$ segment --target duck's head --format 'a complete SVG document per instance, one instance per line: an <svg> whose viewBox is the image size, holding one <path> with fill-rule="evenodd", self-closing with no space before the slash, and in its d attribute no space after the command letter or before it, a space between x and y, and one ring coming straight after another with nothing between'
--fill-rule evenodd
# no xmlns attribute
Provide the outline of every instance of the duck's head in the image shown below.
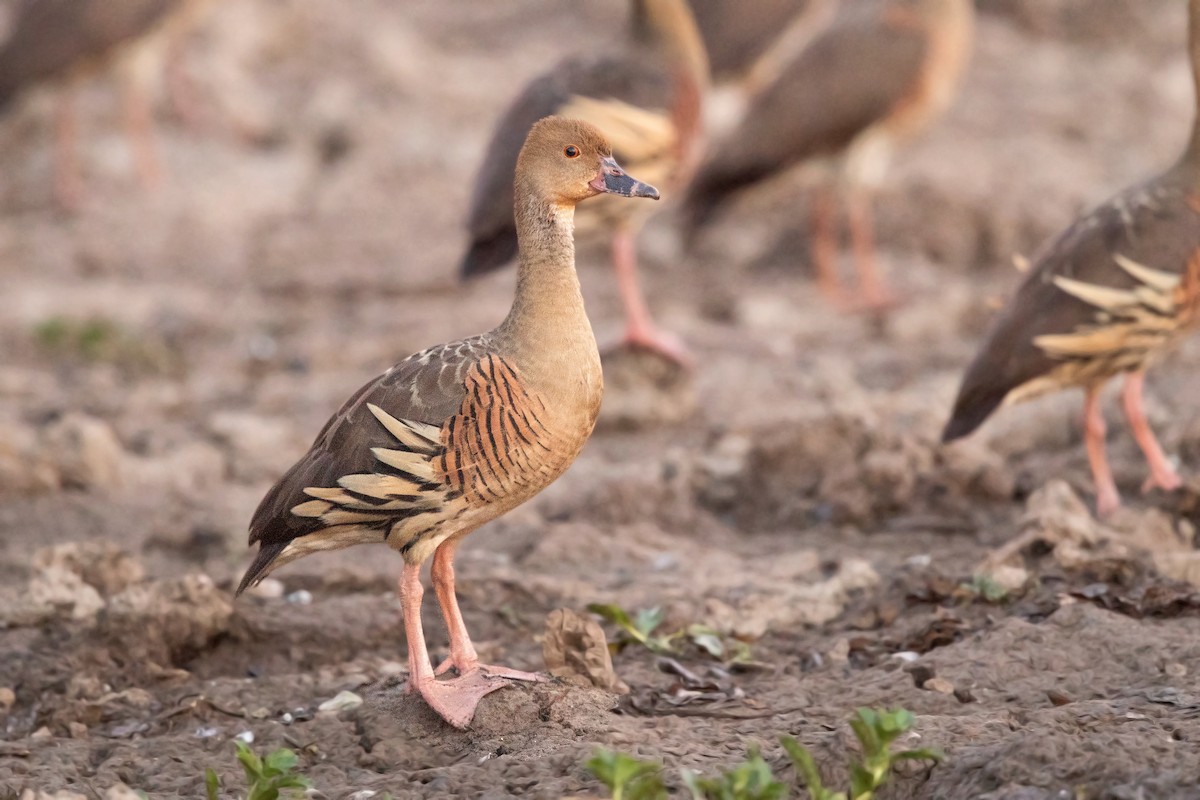
<svg viewBox="0 0 1200 800"><path fill-rule="evenodd" d="M657 189L626 174L613 158L610 145L597 128L583 121L556 117L546 117L532 126L519 157L517 167L518 183L541 198L557 204L572 205L597 194L608 193L631 197L644 197L657 200L660 196Z"/></svg>

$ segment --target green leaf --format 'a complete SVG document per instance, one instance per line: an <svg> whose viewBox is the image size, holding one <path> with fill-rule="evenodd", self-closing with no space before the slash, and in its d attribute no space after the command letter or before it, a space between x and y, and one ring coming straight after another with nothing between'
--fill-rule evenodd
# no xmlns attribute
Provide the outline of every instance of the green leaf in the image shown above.
<svg viewBox="0 0 1200 800"><path fill-rule="evenodd" d="M675 651L671 643L680 633L656 637L651 634L659 627L666 614L658 608L644 609L638 612L635 617L631 617L623 608L614 604L588 604L587 609L619 627L629 639L636 642L657 653L669 653ZM610 651L616 653L622 649L624 642L610 642Z"/></svg>
<svg viewBox="0 0 1200 800"><path fill-rule="evenodd" d="M637 612L634 622L636 629L645 637L649 637L662 623L665 618L665 612L658 607L647 609L643 609Z"/></svg>
<svg viewBox="0 0 1200 800"><path fill-rule="evenodd" d="M237 759L242 765L247 778L247 782L253 785L255 781L262 777L263 769L263 765L261 759L247 744L240 740L235 740L235 745L237 753Z"/></svg>
<svg viewBox="0 0 1200 800"><path fill-rule="evenodd" d="M686 768L681 770L681 777L693 800L705 800L706 796L705 790L700 784L700 776L698 772Z"/></svg>
<svg viewBox="0 0 1200 800"><path fill-rule="evenodd" d="M838 796L826 789L811 753L793 738L785 735L780 741L808 790L813 800L835 800Z"/></svg>
<svg viewBox="0 0 1200 800"><path fill-rule="evenodd" d="M623 608L614 604L588 604L587 609L591 612L597 614L607 621L617 625L623 632L633 640L645 645L647 640L645 635L635 624L633 620ZM621 649L618 643L613 643L617 645L617 650Z"/></svg>
<svg viewBox="0 0 1200 800"><path fill-rule="evenodd" d="M872 773L860 764L851 764L851 777L849 797L853 800L863 800L871 797L877 784Z"/></svg>
<svg viewBox="0 0 1200 800"><path fill-rule="evenodd" d="M220 785L218 776L213 769L207 768L205 772L205 783L207 800L219 800L219 791Z"/></svg>
<svg viewBox="0 0 1200 800"><path fill-rule="evenodd" d="M280 775L286 774L295 769L299 762L299 758L296 753L286 748L282 748L275 751L266 757L265 762L266 769Z"/></svg>
<svg viewBox="0 0 1200 800"><path fill-rule="evenodd" d="M661 777L661 766L658 762L640 760L626 754L611 751L601 748L584 764L595 777L608 787L614 800L658 800L666 797L666 790Z"/></svg>
<svg viewBox="0 0 1200 800"><path fill-rule="evenodd" d="M714 658L721 659L725 658L726 647L722 637L714 628L700 624L692 624L686 630L686 634L691 641Z"/></svg>
<svg viewBox="0 0 1200 800"><path fill-rule="evenodd" d="M685 772L684 779L694 798L707 798L711 800L781 800L787 796L787 786L775 779L770 767L762 758L758 750L752 748L746 761L722 773L717 778L705 778Z"/></svg>

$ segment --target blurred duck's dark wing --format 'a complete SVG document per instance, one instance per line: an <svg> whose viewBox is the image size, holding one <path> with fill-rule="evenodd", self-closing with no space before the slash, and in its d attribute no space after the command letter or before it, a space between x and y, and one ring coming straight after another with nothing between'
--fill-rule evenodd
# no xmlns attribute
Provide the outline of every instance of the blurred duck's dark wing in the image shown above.
<svg viewBox="0 0 1200 800"><path fill-rule="evenodd" d="M1172 172L1165 177L1127 191L1083 217L1041 250L1020 288L999 316L965 375L943 437L947 442L973 432L999 405L1068 386L1089 386L1126 370L1136 370L1183 329L1196 324L1196 304L1200 297L1200 193Z"/></svg>
<svg viewBox="0 0 1200 800"><path fill-rule="evenodd" d="M758 0L750 4L743 0L690 0L691 8L705 45L713 75L718 78L745 72L772 44L792 20L808 6L811 0Z"/></svg>
<svg viewBox="0 0 1200 800"><path fill-rule="evenodd" d="M10 35L0 47L0 105L28 85L63 74L93 59L101 58L114 48L149 32L185 0L21 0L16 5Z"/></svg>

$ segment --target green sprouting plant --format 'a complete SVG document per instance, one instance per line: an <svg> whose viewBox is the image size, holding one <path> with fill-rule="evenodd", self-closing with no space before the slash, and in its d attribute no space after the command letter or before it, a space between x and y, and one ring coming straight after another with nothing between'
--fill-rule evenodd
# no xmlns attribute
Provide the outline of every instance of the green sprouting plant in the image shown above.
<svg viewBox="0 0 1200 800"><path fill-rule="evenodd" d="M660 655L679 653L678 640L685 639L716 659L730 663L746 663L751 661L750 646L746 643L723 634L709 626L697 623L666 635L656 634L665 619L665 613L658 607L640 610L632 614L616 604L588 604L587 609L621 629L621 637L609 645L614 655L632 643L637 643Z"/></svg>
<svg viewBox="0 0 1200 800"><path fill-rule="evenodd" d="M892 752L889 747L902 734L910 729L914 721L912 713L904 709L890 711L861 708L849 723L862 748L861 758L850 763L850 792L836 792L825 788L811 754L791 737L782 737L781 742L804 781L812 800L873 800L876 790L884 785L896 763L903 760L927 760L938 762L944 757L937 749L925 748Z"/></svg>
<svg viewBox="0 0 1200 800"><path fill-rule="evenodd" d="M33 336L39 346L52 355L96 363L108 363L127 369L165 372L177 365L178 355L162 337L151 330L133 330L125 328L106 318L95 318L80 320L59 316L47 318L33 327Z"/></svg>
<svg viewBox="0 0 1200 800"><path fill-rule="evenodd" d="M781 800L788 796L788 786L776 779L770 766L764 761L756 748L752 748L746 761L714 778L703 777L690 770L683 770L683 781L694 800Z"/></svg>
<svg viewBox="0 0 1200 800"><path fill-rule="evenodd" d="M660 627L665 617L665 613L660 608L642 609L632 616L623 608L615 604L592 604L586 606L589 611L618 626L623 633L622 638L610 644L610 648L614 653L619 652L631 642L635 642L658 654L666 654L675 652L673 641L681 634L677 633L656 637L653 632Z"/></svg>
<svg viewBox="0 0 1200 800"><path fill-rule="evenodd" d="M714 658L727 663L738 664L745 664L752 661L751 647L748 643L724 634L709 626L697 623L687 626L683 632L687 639Z"/></svg>
<svg viewBox="0 0 1200 800"><path fill-rule="evenodd" d="M661 774L662 766L659 762L638 759L623 753L619 753L600 748L585 765L609 790L613 800L660 800L668 796Z"/></svg>
<svg viewBox="0 0 1200 800"><path fill-rule="evenodd" d="M982 599L988 603L997 604L1004 602L1008 597L1008 591L988 575L976 575L968 582L961 584L961 588L969 594Z"/></svg>
<svg viewBox="0 0 1200 800"><path fill-rule="evenodd" d="M237 759L242 765L248 787L246 800L276 800L297 797L299 792L289 790L303 790L311 787L311 780L294 772L299 760L294 752L285 748L279 749L262 758L242 741L236 739ZM219 800L220 780L211 768L206 770L205 781L207 800Z"/></svg>
<svg viewBox="0 0 1200 800"><path fill-rule="evenodd" d="M850 725L862 748L862 754L850 763L849 792L826 788L811 753L791 737L781 737L781 744L793 763L811 800L873 800L876 791L886 783L896 763L905 760L939 761L944 757L936 749L924 748L892 752L891 746L899 736L911 729L915 718L906 709L876 710L858 709ZM713 777L703 776L690 770L683 770L682 779L693 800L782 800L790 795L788 786L779 780L757 749L751 749L745 761ZM585 765L608 788L614 800L661 800L667 796L660 763L601 749Z"/></svg>

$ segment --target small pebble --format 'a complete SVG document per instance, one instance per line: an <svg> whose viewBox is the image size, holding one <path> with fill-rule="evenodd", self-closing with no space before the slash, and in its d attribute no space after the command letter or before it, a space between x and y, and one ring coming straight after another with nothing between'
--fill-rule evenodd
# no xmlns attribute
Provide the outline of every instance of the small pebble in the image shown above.
<svg viewBox="0 0 1200 800"><path fill-rule="evenodd" d="M30 737L32 740L45 740L53 738L53 734L49 728L44 726L34 732Z"/></svg>
<svg viewBox="0 0 1200 800"><path fill-rule="evenodd" d="M387 677L407 674L408 669L405 663L397 661L386 661L379 665L378 671L381 676Z"/></svg>
<svg viewBox="0 0 1200 800"><path fill-rule="evenodd" d="M301 589L286 595L285 602L292 604L307 605L312 603L313 597L309 591Z"/></svg>
<svg viewBox="0 0 1200 800"><path fill-rule="evenodd" d="M1172 677L1181 678L1186 676L1188 672L1187 667L1181 663L1173 662L1165 665L1164 670L1167 675Z"/></svg>
<svg viewBox="0 0 1200 800"><path fill-rule="evenodd" d="M904 662L909 663L917 661L921 655L913 651L900 651L893 654L892 657Z"/></svg>
<svg viewBox="0 0 1200 800"><path fill-rule="evenodd" d="M924 682L922 687L926 690L948 695L954 694L955 688L953 684L947 679L939 677L933 677Z"/></svg>
<svg viewBox="0 0 1200 800"><path fill-rule="evenodd" d="M255 740L255 736L252 730L246 730L237 734L234 738L241 741L246 744L252 744Z"/></svg>
<svg viewBox="0 0 1200 800"><path fill-rule="evenodd" d="M1054 706L1063 706L1073 702L1071 696L1066 693L1059 690L1052 689L1046 692L1047 697Z"/></svg>
<svg viewBox="0 0 1200 800"><path fill-rule="evenodd" d="M15 693L11 688L5 687L0 687L0 712L7 713L15 703Z"/></svg>
<svg viewBox="0 0 1200 800"><path fill-rule="evenodd" d="M318 707L318 712L339 712L356 708L364 703L362 699L359 695L349 691L341 691L331 699L321 703Z"/></svg>
<svg viewBox="0 0 1200 800"><path fill-rule="evenodd" d="M219 734L219 729L215 727L201 727L196 730L194 735L198 738L211 738Z"/></svg>
<svg viewBox="0 0 1200 800"><path fill-rule="evenodd" d="M88 738L88 729L86 725L77 721L73 721L68 724L69 735L73 739L84 739Z"/></svg>
<svg viewBox="0 0 1200 800"><path fill-rule="evenodd" d="M285 725L290 725L294 720L294 718L290 712L285 712L282 716L280 722Z"/></svg>
<svg viewBox="0 0 1200 800"><path fill-rule="evenodd" d="M849 661L850 644L847 638L838 639L827 654L828 659L832 662L839 663L845 663Z"/></svg>
<svg viewBox="0 0 1200 800"><path fill-rule="evenodd" d="M917 554L907 559L907 564L916 567L926 567L930 565L932 561L931 554Z"/></svg>
<svg viewBox="0 0 1200 800"><path fill-rule="evenodd" d="M655 571L664 571L677 569L680 564L680 560L677 554L673 553L660 553L653 559L651 567Z"/></svg>
<svg viewBox="0 0 1200 800"><path fill-rule="evenodd" d="M266 578L259 583L248 590L247 594L263 598L272 599L277 599L283 597L285 593L285 587L282 581L274 578Z"/></svg>

